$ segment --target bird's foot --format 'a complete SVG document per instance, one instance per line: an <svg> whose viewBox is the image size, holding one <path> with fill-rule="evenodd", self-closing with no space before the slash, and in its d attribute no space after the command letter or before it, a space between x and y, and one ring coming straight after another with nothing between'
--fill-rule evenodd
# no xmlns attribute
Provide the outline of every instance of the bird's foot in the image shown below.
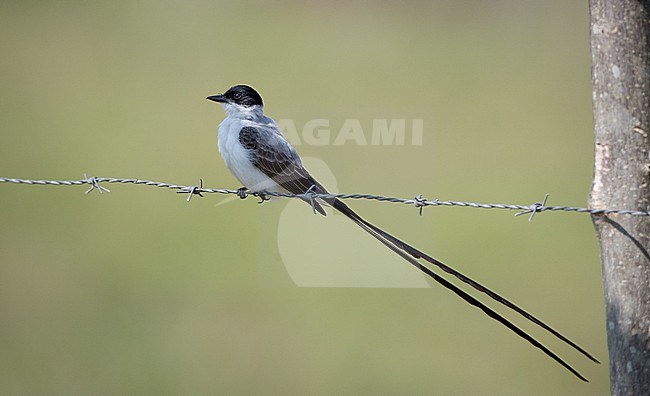
<svg viewBox="0 0 650 396"><path fill-rule="evenodd" d="M260 198L260 202L259 200L258 204L261 204L265 202L266 201L268 201L272 198L268 196L269 195L263 193L259 193L258 196Z"/></svg>
<svg viewBox="0 0 650 396"><path fill-rule="evenodd" d="M241 199L244 199L248 197L248 189L245 187L239 187L241 188L237 189L236 195Z"/></svg>

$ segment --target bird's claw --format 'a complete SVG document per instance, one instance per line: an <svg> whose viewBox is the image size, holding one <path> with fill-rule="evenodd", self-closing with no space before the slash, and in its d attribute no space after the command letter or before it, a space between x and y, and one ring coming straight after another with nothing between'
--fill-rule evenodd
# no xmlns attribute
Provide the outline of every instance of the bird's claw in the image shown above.
<svg viewBox="0 0 650 396"><path fill-rule="evenodd" d="M241 199L244 199L248 197L248 189L245 187L239 187L241 188L237 189L236 195Z"/></svg>
<svg viewBox="0 0 650 396"><path fill-rule="evenodd" d="M257 203L260 204L261 204L265 202L265 201L269 201L271 198L266 194L262 193L258 193L257 195L260 199L261 200Z"/></svg>

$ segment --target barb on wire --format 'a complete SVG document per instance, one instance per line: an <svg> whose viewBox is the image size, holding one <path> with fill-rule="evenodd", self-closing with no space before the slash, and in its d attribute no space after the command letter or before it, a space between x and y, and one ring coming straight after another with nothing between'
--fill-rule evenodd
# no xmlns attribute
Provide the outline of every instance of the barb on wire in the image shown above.
<svg viewBox="0 0 650 396"><path fill-rule="evenodd" d="M303 195L302 193L302 198L308 201L309 202L312 208L313 212L316 216L317 212L315 198L316 193L315 195L313 192L314 188L315 190L315 186L313 183Z"/></svg>
<svg viewBox="0 0 650 396"><path fill-rule="evenodd" d="M531 205L530 205L529 209L516 213L515 212L515 216L519 216L525 214L530 213L530 216L528 220L530 223L536 213L541 212L546 208L546 203L548 199L550 193L546 193L544 198L542 202L537 202Z"/></svg>
<svg viewBox="0 0 650 396"><path fill-rule="evenodd" d="M420 193L419 195L415 196L413 200L413 204L417 209L418 207L419 216L422 217L423 209L425 205L426 207L426 201L422 196Z"/></svg>
<svg viewBox="0 0 650 396"><path fill-rule="evenodd" d="M87 174L84 173L84 179L83 181L91 185L91 187L86 191L86 195L92 192L93 190L97 190L100 194L104 192L106 192L110 193L110 190L104 187L99 185L99 182L96 177L87 178Z"/></svg>
<svg viewBox="0 0 650 396"><path fill-rule="evenodd" d="M270 197L298 198L311 200L316 198L329 199L335 198L340 199L369 200L413 205L419 209L421 214L422 208L428 206L451 206L487 209L518 210L515 215L530 214L529 221L531 221L534 215L546 211L559 211L581 213L587 213L593 215L616 215L650 216L650 212L624 209L593 209L580 207L562 206L546 206L548 195L547 193L543 201L528 205L498 204L457 201L425 200L419 195L412 199L408 199L368 194L319 194L308 191L303 194L295 194L263 191L265 192L256 192L250 191L245 188L236 189L204 188L201 180L199 186L186 186L148 180L115 178L91 177L84 176L83 180L38 180L0 177L0 183L7 183L33 185L50 185L65 186L89 184L91 188L86 192L87 194L96 189L100 192L110 192L99 183L114 183L144 185L175 190L179 192L188 194L188 202L193 195L210 194L234 194L243 199L250 195L260 198L262 203Z"/></svg>
<svg viewBox="0 0 650 396"><path fill-rule="evenodd" d="M188 195L187 200L185 201L190 202L193 195L197 195L201 197L203 197L202 193L203 185L203 180L201 177L200 181L199 186L190 186L182 188L181 187L181 191L177 191L176 193L187 193Z"/></svg>

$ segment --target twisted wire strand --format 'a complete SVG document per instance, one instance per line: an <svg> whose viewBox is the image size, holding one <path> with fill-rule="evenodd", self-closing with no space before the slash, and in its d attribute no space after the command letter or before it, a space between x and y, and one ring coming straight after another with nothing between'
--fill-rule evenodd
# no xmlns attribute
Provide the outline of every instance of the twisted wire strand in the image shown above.
<svg viewBox="0 0 650 396"><path fill-rule="evenodd" d="M482 203L459 201L426 200L420 195L410 199L370 194L318 194L309 192L304 194L297 194L273 192L255 192L239 189L203 188L202 179L199 186L188 186L164 182L130 178L117 178L97 177L93 176L78 180L40 180L0 177L0 183L7 183L33 185L54 185L59 186L88 185L92 186L86 193L97 190L101 193L110 191L99 183L144 185L175 190L180 193L188 193L188 202L193 195L212 194L234 194L244 198L249 195L263 198L268 197L297 198L311 200L315 198L332 198L358 200L369 200L383 202L398 203L418 207L421 215L422 208L430 206L450 206L489 209L516 210L520 212L515 215L530 214L529 222L536 213L548 211L558 211L578 213L587 213L593 215L613 215L650 216L650 212L624 209L597 209L568 206L546 206L547 194L543 202L538 202L528 205Z"/></svg>

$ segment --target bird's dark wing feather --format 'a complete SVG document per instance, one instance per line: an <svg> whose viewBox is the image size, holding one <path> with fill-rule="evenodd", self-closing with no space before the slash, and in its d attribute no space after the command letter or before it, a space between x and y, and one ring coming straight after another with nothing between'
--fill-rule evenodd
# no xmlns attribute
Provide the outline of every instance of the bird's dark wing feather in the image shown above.
<svg viewBox="0 0 650 396"><path fill-rule="evenodd" d="M289 192L295 194L302 194L309 191L315 193L326 194L327 192L304 168L296 151L273 129L262 126L256 127L248 126L241 129L239 135L239 140L243 147L249 150L252 164L257 168L276 182ZM325 216L325 212L318 202L313 202L315 209Z"/></svg>

